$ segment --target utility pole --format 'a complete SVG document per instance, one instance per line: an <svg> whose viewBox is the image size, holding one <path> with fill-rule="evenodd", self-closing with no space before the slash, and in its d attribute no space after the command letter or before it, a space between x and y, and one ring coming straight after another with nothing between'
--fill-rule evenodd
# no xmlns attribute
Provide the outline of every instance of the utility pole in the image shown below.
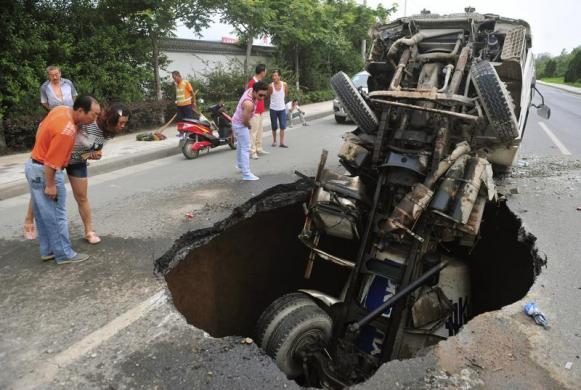
<svg viewBox="0 0 581 390"><path fill-rule="evenodd" d="M361 43L361 51L362 59L365 65L366 57L366 39L364 38ZM367 5L367 0L363 0L363 6L366 7Z"/></svg>

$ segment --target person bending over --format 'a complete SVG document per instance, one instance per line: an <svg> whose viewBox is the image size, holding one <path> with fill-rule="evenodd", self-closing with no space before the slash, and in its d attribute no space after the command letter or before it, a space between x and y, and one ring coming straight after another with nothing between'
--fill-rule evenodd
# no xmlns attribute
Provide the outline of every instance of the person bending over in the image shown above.
<svg viewBox="0 0 581 390"><path fill-rule="evenodd" d="M91 244L98 244L101 240L93 228L92 215L88 197L88 183L87 160L99 160L102 156L102 148L107 141L122 132L129 119L129 112L122 104L113 104L101 112L93 123L79 126L70 158L66 170L84 227L84 239ZM34 227L34 217L32 205L30 202L25 220L25 232L30 231L30 226Z"/></svg>

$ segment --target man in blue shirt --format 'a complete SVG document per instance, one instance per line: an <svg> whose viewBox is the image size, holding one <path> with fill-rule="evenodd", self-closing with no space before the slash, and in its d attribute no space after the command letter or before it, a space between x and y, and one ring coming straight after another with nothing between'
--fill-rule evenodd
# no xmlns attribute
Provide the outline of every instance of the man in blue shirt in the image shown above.
<svg viewBox="0 0 581 390"><path fill-rule="evenodd" d="M48 80L42 84L40 89L41 101L41 105L48 111L57 106L63 105L71 107L73 106L76 95L77 97L77 92L73 84L70 80L61 77L61 73L58 66L49 66L47 69Z"/></svg>

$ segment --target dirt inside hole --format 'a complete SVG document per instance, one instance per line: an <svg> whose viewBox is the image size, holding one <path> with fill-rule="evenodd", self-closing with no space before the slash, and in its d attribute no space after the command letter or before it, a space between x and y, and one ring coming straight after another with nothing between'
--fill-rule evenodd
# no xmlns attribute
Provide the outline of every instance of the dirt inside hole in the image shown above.
<svg viewBox="0 0 581 390"><path fill-rule="evenodd" d="M310 187L304 180L292 184L273 187L234 210L231 216L210 228L188 233L180 238L171 250L156 262L156 271L165 275L175 305L191 324L206 331L214 337L233 335L252 337L256 321L262 312L271 302L285 293L312 288L338 297L348 276L348 270L324 261L317 261L311 279L305 281L303 277L308 251L297 237L304 224L303 204L308 198ZM466 318L470 319L481 313L497 309L521 299L527 292L546 261L538 255L535 245L536 238L525 231L520 220L504 203L488 205L485 211L480 239L471 252L451 245L445 249L464 259L470 267L472 292L472 304ZM333 247L336 255L353 258L357 247L339 242L327 242L327 247Z"/></svg>

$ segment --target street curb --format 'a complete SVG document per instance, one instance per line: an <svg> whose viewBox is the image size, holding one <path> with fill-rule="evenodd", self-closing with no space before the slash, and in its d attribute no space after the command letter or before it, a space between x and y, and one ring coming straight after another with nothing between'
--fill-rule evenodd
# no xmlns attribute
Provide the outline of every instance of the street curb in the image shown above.
<svg viewBox="0 0 581 390"><path fill-rule="evenodd" d="M127 156L118 157L107 160L93 166L88 165L88 172L90 177L106 173L155 160L172 156L182 153L175 144L173 145L142 153L133 153ZM28 183L24 180L0 187L0 201L21 195L29 192ZM334 112L330 109L329 111L305 116L305 119L309 121L317 120L330 115ZM264 132L271 130L270 119L264 126Z"/></svg>
<svg viewBox="0 0 581 390"><path fill-rule="evenodd" d="M563 86L559 84L557 84L549 83L538 80L536 82L542 85L551 87L567 92L577 95L581 95L581 88L573 87L569 87L571 88L575 88L579 89L578 91L573 89L565 88L568 86Z"/></svg>

